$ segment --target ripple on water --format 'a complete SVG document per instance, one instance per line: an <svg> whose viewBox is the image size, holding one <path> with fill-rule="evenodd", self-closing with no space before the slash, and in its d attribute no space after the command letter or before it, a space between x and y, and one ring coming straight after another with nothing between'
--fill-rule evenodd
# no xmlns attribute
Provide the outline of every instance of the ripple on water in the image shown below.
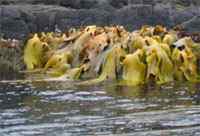
<svg viewBox="0 0 200 136"><path fill-rule="evenodd" d="M178 135L189 136L187 135L196 136L200 135L200 109L199 88L191 85L184 85L182 86L173 84L156 87L148 87L140 89L136 89L131 87L118 87L106 85L100 86L92 86L80 88L76 87L66 87L63 82L61 85L52 83L43 83L17 84L12 83L5 85L0 83L0 135L8 135L19 136L23 135L27 136L40 135L57 135L61 136L70 135L74 136L79 135L122 135L122 134L142 136Z"/></svg>

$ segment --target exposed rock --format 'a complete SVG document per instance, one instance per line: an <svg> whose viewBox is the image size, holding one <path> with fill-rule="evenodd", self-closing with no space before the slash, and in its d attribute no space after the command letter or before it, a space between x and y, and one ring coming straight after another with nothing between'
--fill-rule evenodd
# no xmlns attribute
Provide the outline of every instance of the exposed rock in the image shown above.
<svg viewBox="0 0 200 136"><path fill-rule="evenodd" d="M140 5L133 5L127 6L121 9L118 9L114 14L110 16L110 24L118 24L126 26L129 30L137 29L138 28L145 24L150 24L150 22L152 15L152 6L150 5L144 5L138 4Z"/></svg>
<svg viewBox="0 0 200 136"><path fill-rule="evenodd" d="M99 3L98 0L61 0L60 5L66 7L68 7L76 9L88 9L96 7L97 4Z"/></svg>
<svg viewBox="0 0 200 136"><path fill-rule="evenodd" d="M170 12L172 9L171 5L167 4L169 5L160 4L156 4L153 8L153 11L151 23L154 25L158 24L163 25L170 27L172 27L174 25L172 21Z"/></svg>
<svg viewBox="0 0 200 136"><path fill-rule="evenodd" d="M183 23L182 26L183 26L185 30L192 32L199 32L200 30L200 24L199 26L200 22L200 16L194 16L193 18Z"/></svg>
<svg viewBox="0 0 200 136"><path fill-rule="evenodd" d="M69 28L82 26L94 24L102 26L116 24L123 25L130 30L137 29L143 25L154 25L159 24L164 25L168 27L172 27L179 24L182 24L184 28L188 31L200 32L200 16L199 18L200 10L199 12L200 0L0 0L0 37L10 38L25 39L29 33L32 33L46 31L53 31L57 28L63 31ZM9 58L5 58L0 60L1 69L11 69L7 67L7 62L12 62L14 64L11 60L5 61ZM0 54L5 51L6 55L12 54L12 56L16 56L11 50L11 54L7 50L9 49L1 49Z"/></svg>
<svg viewBox="0 0 200 136"><path fill-rule="evenodd" d="M194 0L189 0L185 3L184 0L116 0L49 0L9 0L0 0L1 5L0 6L0 13L1 17L0 22L0 33L5 37L24 39L28 33L31 33L45 31L54 31L56 26L63 31L68 28L73 27L94 24L100 25L119 24L123 25L130 29L130 30L139 28L140 26L145 24L150 25L154 25L159 24L167 26L172 27L178 24L182 24L190 20L195 16L198 16L199 12L199 7L194 5L200 4ZM197 22L192 21L187 28L192 28L192 30L200 31L199 27L196 27L197 26L192 24ZM194 25L196 28L193 28Z"/></svg>
<svg viewBox="0 0 200 136"><path fill-rule="evenodd" d="M121 8L128 5L129 4L129 0L110 0L109 4L116 8Z"/></svg>
<svg viewBox="0 0 200 136"><path fill-rule="evenodd" d="M0 79L10 79L14 78L19 71L20 70L24 69L24 66L22 58L22 49L23 51L21 44L17 40L15 45L13 41L12 45L10 40L8 43L7 41L3 41L3 43L1 38L0 43ZM9 77L8 75L9 73Z"/></svg>

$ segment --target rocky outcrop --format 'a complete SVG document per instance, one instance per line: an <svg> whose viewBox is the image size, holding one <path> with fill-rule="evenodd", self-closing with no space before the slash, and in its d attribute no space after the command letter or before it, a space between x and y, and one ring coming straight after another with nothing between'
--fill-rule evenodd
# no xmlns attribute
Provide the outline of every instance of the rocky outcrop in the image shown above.
<svg viewBox="0 0 200 136"><path fill-rule="evenodd" d="M200 0L0 0L0 37L9 38L25 39L29 33L39 32L46 31L54 31L55 29L59 29L63 31L71 27L76 27L95 24L100 26L107 25L116 25L114 24L124 25L127 29L132 30L137 29L143 25L154 25L159 24L164 25L170 27L180 24L188 31L199 32L200 28L199 24L200 24ZM0 60L1 71L5 71L4 68L8 70L10 66L7 62L12 62L9 64L14 64L17 55L14 57L10 57L9 54L15 54L6 49L1 49L0 55L4 57ZM9 58L13 58L13 60L8 60Z"/></svg>
<svg viewBox="0 0 200 136"><path fill-rule="evenodd" d="M18 41L14 40L7 40L0 39L0 80L5 79L10 79L17 78L19 74L17 73L21 70L25 68L23 63L23 59L22 55L23 55L22 43Z"/></svg>
<svg viewBox="0 0 200 136"><path fill-rule="evenodd" d="M129 29L136 29L145 24L151 25L160 24L165 25L170 27L174 26L178 24L183 24L189 30L200 31L198 24L198 19L193 19L198 17L200 11L199 8L200 2L193 0L25 0L0 0L0 36L7 38L15 38L22 39L26 37L28 33L31 33L43 31L54 31L56 27L63 31L66 29L73 27L93 24L102 25L107 25L118 24L126 26Z"/></svg>

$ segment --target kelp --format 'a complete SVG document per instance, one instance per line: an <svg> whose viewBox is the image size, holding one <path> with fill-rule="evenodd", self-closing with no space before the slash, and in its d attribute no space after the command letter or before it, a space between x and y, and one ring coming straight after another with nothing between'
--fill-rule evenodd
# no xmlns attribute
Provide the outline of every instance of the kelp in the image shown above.
<svg viewBox="0 0 200 136"><path fill-rule="evenodd" d="M159 83L165 83L173 80L173 65L167 53L158 42L157 46L156 44L150 45L147 49L147 53L146 57L148 69L147 76L148 79L151 75L155 77L156 81Z"/></svg>
<svg viewBox="0 0 200 136"><path fill-rule="evenodd" d="M154 27L148 26L144 26L139 30L131 32L126 31L123 26L113 26L107 27L89 26L78 29L73 28L63 33L59 33L53 32L36 34L27 41L24 51L24 61L28 70L38 71L52 77L69 79L74 80L79 80L83 84L96 84L104 81L113 80L119 81L120 84L131 85L137 85L147 83L153 81L159 84L170 82L176 80L196 81L198 77L197 66L197 62L199 55L200 48L199 43L195 43L190 37L179 38L178 32L174 30L168 30L164 27L158 25Z"/></svg>
<svg viewBox="0 0 200 136"><path fill-rule="evenodd" d="M123 61L123 73L122 77L123 81L121 81L125 84L130 85L134 85L143 84L145 80L146 70L146 66L143 61L144 53L145 52L141 49L138 49L135 53L126 55L125 59Z"/></svg>
<svg viewBox="0 0 200 136"><path fill-rule="evenodd" d="M36 68L41 68L43 65L43 59L45 48L47 47L47 43L41 41L38 36L39 35L35 34L32 39L28 40L27 44L24 51L24 61L26 65L28 70L32 70Z"/></svg>
<svg viewBox="0 0 200 136"><path fill-rule="evenodd" d="M120 68L119 68L121 64L120 63L120 58L125 56L126 53L125 52L122 48L118 46L113 46L115 47L112 47L106 51L104 52L104 56L101 56L100 64L97 65L96 70L99 71L100 74L98 78L86 81L85 81L81 84L92 84L101 82L107 80L116 80L118 77L119 71L120 73Z"/></svg>
<svg viewBox="0 0 200 136"><path fill-rule="evenodd" d="M197 59L195 55L194 55L192 51L189 47L189 46L193 46L187 43L188 38L182 38L184 39L181 39L175 43L173 44L177 47L173 50L172 55L172 59L174 63L175 71L175 78L177 78L179 80L183 80L185 79L189 81L193 81L197 80Z"/></svg>

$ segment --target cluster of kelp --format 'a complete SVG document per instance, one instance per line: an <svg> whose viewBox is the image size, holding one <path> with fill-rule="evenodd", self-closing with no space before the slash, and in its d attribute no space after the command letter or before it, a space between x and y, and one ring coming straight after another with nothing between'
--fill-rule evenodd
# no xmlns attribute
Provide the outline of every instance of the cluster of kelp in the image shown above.
<svg viewBox="0 0 200 136"><path fill-rule="evenodd" d="M47 33L41 33L35 34L28 40L24 50L24 61L29 72L44 73L49 76L77 80L83 80L82 84L93 84L109 80L114 80L118 81L122 84L129 85L137 85L146 83L150 81L153 81L160 84L170 82L174 80L183 81L197 81L198 75L197 65L199 45L190 38L192 37L179 37L178 31L172 30L167 30L167 28L160 26L150 27L152 26L144 26L139 30L131 32L126 31L122 26L99 27L97 26L89 26L77 29L73 28L64 33L53 32Z"/></svg>

